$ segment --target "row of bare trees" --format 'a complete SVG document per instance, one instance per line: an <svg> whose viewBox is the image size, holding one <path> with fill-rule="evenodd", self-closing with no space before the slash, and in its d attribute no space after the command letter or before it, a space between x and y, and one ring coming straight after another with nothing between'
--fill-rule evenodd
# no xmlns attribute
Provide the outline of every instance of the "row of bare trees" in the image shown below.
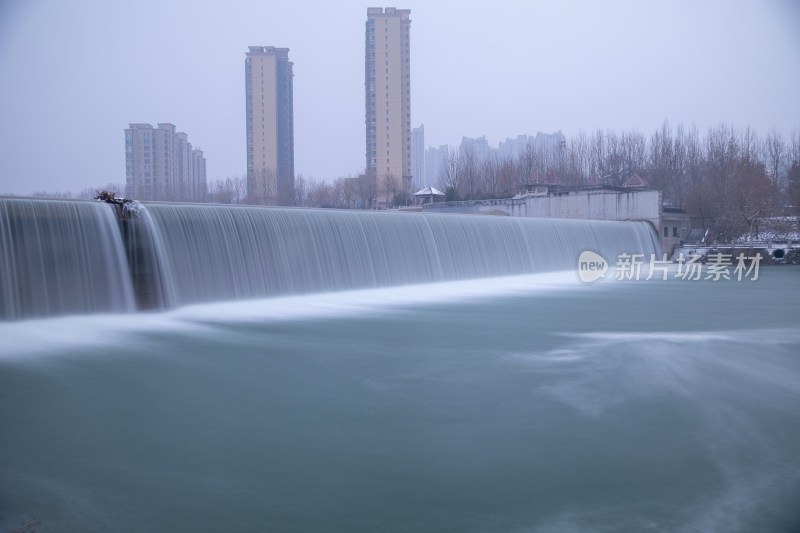
<svg viewBox="0 0 800 533"><path fill-rule="evenodd" d="M295 205L299 207L312 207L350 209L370 209L376 206L377 188L374 180L370 180L362 174L356 177L339 177L332 183L307 179L300 175L295 178Z"/></svg>
<svg viewBox="0 0 800 533"><path fill-rule="evenodd" d="M672 127L666 122L649 136L635 131L619 133L599 130L591 134L581 133L563 143L541 146L530 146L518 159L502 159L493 154L480 162L472 153L451 152L439 176L438 184L450 200L463 200L508 197L525 190L525 185L538 177L557 176L560 183L569 186L584 185L595 172L605 185L621 186L633 173L643 177L651 188L662 191L665 205L683 208L701 217L704 227L713 227L720 235L735 236L755 230L760 219L785 213L800 204L798 176L800 172L800 130L796 130L787 138L774 129L762 137L748 127L740 131L724 123L701 136L696 127Z"/></svg>
<svg viewBox="0 0 800 533"><path fill-rule="evenodd" d="M443 190L452 189L452 193L460 199L499 198L521 192L536 172L545 177L554 172L564 185L583 185L595 172L606 185L621 186L634 172L646 179L652 188L663 191L668 202L677 206L685 204L691 194L691 187L706 178L723 180L732 175L735 162L740 161L762 165L765 173L778 191L787 191L788 173L793 162L800 160L800 130L795 130L787 140L779 131L771 130L763 139L749 128L739 131L724 123L701 136L696 127L686 128L682 125L674 128L666 122L649 136L636 131L618 133L608 130L598 130L591 134L581 133L563 143L531 146L517 159L503 159L494 152L486 159L480 160L472 153L451 152L438 178L438 186Z"/></svg>

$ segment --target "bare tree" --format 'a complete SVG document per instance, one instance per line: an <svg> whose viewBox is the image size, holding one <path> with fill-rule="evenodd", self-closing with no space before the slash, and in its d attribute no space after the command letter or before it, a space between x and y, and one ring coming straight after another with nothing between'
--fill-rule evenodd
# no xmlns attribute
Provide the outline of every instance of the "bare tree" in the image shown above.
<svg viewBox="0 0 800 533"><path fill-rule="evenodd" d="M294 184L294 205L299 207L305 205L307 193L308 185L303 175L299 174L295 177Z"/></svg>
<svg viewBox="0 0 800 533"><path fill-rule="evenodd" d="M248 173L247 184L247 203L258 205L277 205L278 201L278 190L277 175L274 169L268 168L259 168L253 170Z"/></svg>
<svg viewBox="0 0 800 533"><path fill-rule="evenodd" d="M319 181L309 180L307 198L310 207L325 208L331 208L336 206L333 187L329 184L323 181Z"/></svg>
<svg viewBox="0 0 800 533"><path fill-rule="evenodd" d="M794 161L787 174L787 179L788 183L787 188L788 203L793 209L794 215L800 215L800 161Z"/></svg>
<svg viewBox="0 0 800 533"><path fill-rule="evenodd" d="M370 209L374 208L377 197L377 187L376 180L372 177L365 173L361 173L356 180L356 193L358 197L361 208L366 209Z"/></svg>
<svg viewBox="0 0 800 533"><path fill-rule="evenodd" d="M126 186L121 183L116 183L110 182L105 185L98 187L91 187L82 189L75 197L81 199L93 199L103 191L114 194L117 197L126 197ZM48 197L55 197L72 198L73 196L71 192L66 193L54 193L57 194L61 194L61 196L53 196L52 193L43 193L51 195Z"/></svg>
<svg viewBox="0 0 800 533"><path fill-rule="evenodd" d="M71 191L51 191L39 190L31 193L31 197L50 198L68 199L75 197ZM83 194L87 191L93 191L93 189L85 189L80 193ZM86 198L91 198L94 196L90 196ZM83 198L83 196L79 196L79 198Z"/></svg>
<svg viewBox="0 0 800 533"><path fill-rule="evenodd" d="M460 187L460 167L458 155L456 151L451 151L448 155L445 163L442 167L438 182L439 187L445 192L447 200L455 200L460 199L460 195L459 191Z"/></svg>
<svg viewBox="0 0 800 533"><path fill-rule="evenodd" d="M224 179L217 179L210 183L210 187L205 199L210 202L214 203L229 204L239 204L245 202L247 195L247 180L243 177L228 177Z"/></svg>
<svg viewBox="0 0 800 533"><path fill-rule="evenodd" d="M750 243L757 232L757 225L760 219L774 215L772 189L765 167L761 162L752 159L743 154L738 163L734 172L726 208L733 218L731 226L739 235L746 234ZM737 228L737 223L741 225Z"/></svg>
<svg viewBox="0 0 800 533"><path fill-rule="evenodd" d="M773 128L768 133L764 143L766 160L769 176L775 187L780 191L786 190L787 183L786 180L787 175L785 171L785 159L788 151L786 145L780 132Z"/></svg>

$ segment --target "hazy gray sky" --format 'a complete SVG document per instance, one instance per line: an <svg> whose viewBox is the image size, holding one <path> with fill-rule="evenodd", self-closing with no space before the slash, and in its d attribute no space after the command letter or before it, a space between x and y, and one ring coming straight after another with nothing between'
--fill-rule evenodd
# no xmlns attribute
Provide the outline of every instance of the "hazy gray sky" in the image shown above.
<svg viewBox="0 0 800 533"><path fill-rule="evenodd" d="M380 4L355 1L320 2L226 1L1 0L0 5L0 112L5 124L0 133L0 192L29 193L41 189L79 192L82 188L124 181L124 130L130 122L172 122L205 152L209 180L245 173L244 57L249 44L288 47L294 64L295 170L309 178L328 179L359 172L364 165L364 27L367 7ZM522 133L563 131L567 136L602 128L651 132L664 122L694 124L703 131L724 121L740 128L749 125L763 135L773 126L787 134L800 124L800 4L797 0L728 0L471 2L411 0L394 6L411 9L412 126L425 125L426 145L458 144L462 135L473 137L485 134L491 144Z"/></svg>

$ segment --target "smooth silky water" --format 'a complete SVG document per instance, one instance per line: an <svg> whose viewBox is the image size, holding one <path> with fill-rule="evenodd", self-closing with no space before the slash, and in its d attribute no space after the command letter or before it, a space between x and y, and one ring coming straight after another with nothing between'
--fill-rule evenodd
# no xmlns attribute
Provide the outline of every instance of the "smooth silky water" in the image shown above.
<svg viewBox="0 0 800 533"><path fill-rule="evenodd" d="M607 281L582 285L575 272L578 250L562 266L476 279L470 274L435 277L400 286L394 282L341 286L319 292L301 282L268 298L239 300L206 291L195 297L175 280L175 261L196 249L175 254L177 236L155 225L162 272L173 308L137 313L85 312L83 306L64 316L22 319L8 312L0 332L0 531L12 530L34 515L43 525L36 531L587 531L797 531L800 527L800 327L800 268L762 268L757 281ZM622 246L612 234L635 225L622 225L586 247L607 255ZM558 224L549 230L526 230L528 238L580 248L567 237L547 239L546 232L564 232ZM484 232L479 218L452 217L451 234L464 219ZM259 210L291 219L291 210ZM647 239L624 239L647 251ZM492 268L491 253L475 263ZM357 268L368 269L372 247Z"/></svg>

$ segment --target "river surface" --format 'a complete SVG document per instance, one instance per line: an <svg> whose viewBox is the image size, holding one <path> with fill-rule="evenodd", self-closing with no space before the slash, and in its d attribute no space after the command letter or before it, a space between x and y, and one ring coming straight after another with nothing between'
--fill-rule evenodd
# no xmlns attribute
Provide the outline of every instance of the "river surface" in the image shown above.
<svg viewBox="0 0 800 533"><path fill-rule="evenodd" d="M91 315L0 323L0 531L12 530L33 517L43 524L36 531L269 531L638 532L659 531L734 532L800 531L800 268L762 268L758 281L607 281L585 286L572 273L525 276L191 306L167 312Z"/></svg>

